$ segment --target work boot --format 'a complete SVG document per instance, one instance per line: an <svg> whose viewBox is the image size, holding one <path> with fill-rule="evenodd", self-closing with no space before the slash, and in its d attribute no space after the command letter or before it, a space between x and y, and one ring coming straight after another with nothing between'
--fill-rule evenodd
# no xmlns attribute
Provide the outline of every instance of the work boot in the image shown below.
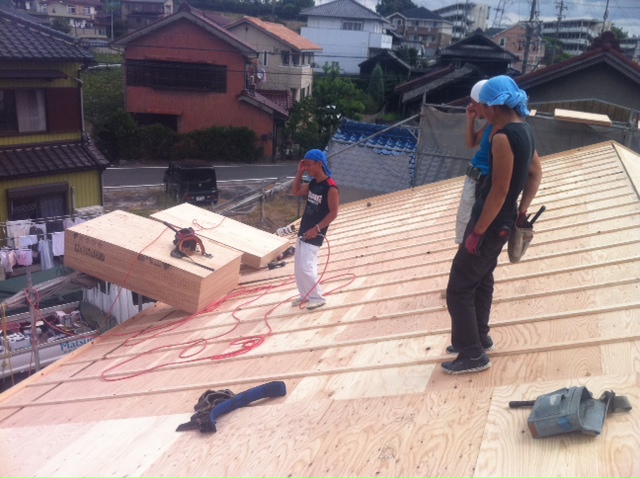
<svg viewBox="0 0 640 478"><path fill-rule="evenodd" d="M489 351L494 349L494 344L490 336L486 335L480 337L480 342L485 352ZM450 354L458 354L459 352L457 348L453 345L451 345L446 348L446 352Z"/></svg>

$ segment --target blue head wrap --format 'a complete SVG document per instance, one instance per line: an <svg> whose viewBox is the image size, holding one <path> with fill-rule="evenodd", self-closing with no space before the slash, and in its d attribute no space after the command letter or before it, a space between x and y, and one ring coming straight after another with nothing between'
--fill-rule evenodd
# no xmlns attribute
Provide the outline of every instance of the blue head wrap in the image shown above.
<svg viewBox="0 0 640 478"><path fill-rule="evenodd" d="M321 162L326 175L332 178L332 173L328 167L327 160L325 154L320 150L316 149L312 149L305 154L304 159L313 161L317 162Z"/></svg>
<svg viewBox="0 0 640 478"><path fill-rule="evenodd" d="M482 88L479 96L480 102L491 106L504 105L515 110L521 116L529 116L530 113L526 106L528 98L525 92L519 88L513 79L505 75L501 75L489 79Z"/></svg>

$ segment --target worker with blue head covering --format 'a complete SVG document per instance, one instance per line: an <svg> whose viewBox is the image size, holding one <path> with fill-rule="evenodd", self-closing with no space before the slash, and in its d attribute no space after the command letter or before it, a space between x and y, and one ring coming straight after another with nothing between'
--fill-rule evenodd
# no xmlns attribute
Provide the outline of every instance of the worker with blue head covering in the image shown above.
<svg viewBox="0 0 640 478"><path fill-rule="evenodd" d="M466 228L463 241L453 260L447 290L447 304L451 319L451 346L447 347L447 352L457 354L457 359L440 364L444 373L455 374L481 371L491 367L491 361L484 351L494 348L494 344L489 334L489 324L494 284L493 271L497 265L498 257L517 223L526 218L526 211L537 192L542 176L540 161L536 153L531 129L524 119L529 113L526 106L527 96L508 76L498 76L488 80L480 90L479 99L484 117L493 127L491 139L490 169L473 206L471 216ZM522 192L519 206L518 199Z"/></svg>
<svg viewBox="0 0 640 478"><path fill-rule="evenodd" d="M299 228L295 251L295 277L299 295L291 304L300 307L306 304L306 309L310 310L323 306L326 302L321 290L317 274L317 254L327 234L329 226L338 215L339 201L339 194L337 185L333 178L327 163L326 155L321 150L313 149L306 153L298 166L297 174L292 184L292 194L296 196L306 196L306 204ZM312 177L311 181L307 183L302 180L305 173Z"/></svg>
<svg viewBox="0 0 640 478"><path fill-rule="evenodd" d="M479 102L488 106L505 106L515 110L519 116L527 117L530 113L526 105L528 98L525 92L519 88L513 79L505 75L501 75L492 78L486 82L480 91L479 98Z"/></svg>
<svg viewBox="0 0 640 478"><path fill-rule="evenodd" d="M327 163L327 159L325 153L318 149L312 149L305 154L304 159L321 163L325 174L329 177L333 177Z"/></svg>

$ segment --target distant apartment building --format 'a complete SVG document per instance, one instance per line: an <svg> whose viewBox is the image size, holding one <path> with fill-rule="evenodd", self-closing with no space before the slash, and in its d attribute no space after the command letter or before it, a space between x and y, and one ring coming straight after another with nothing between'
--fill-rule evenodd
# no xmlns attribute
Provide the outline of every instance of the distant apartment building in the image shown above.
<svg viewBox="0 0 640 478"><path fill-rule="evenodd" d="M570 19L558 21L543 22L542 27L542 36L558 40L562 47L562 51L571 56L576 56L586 51L596 37L606 30L610 30L611 23L602 21L591 19Z"/></svg>
<svg viewBox="0 0 640 478"><path fill-rule="evenodd" d="M634 37L619 40L620 46L623 51L627 57L637 62L640 61L640 37Z"/></svg>
<svg viewBox="0 0 640 478"><path fill-rule="evenodd" d="M394 13L387 18L392 25L396 33L403 36L406 41L419 42L424 48L425 56L429 57L433 57L438 49L447 46L451 44L453 27L451 22L445 19L441 16L423 7L418 7L399 12Z"/></svg>
<svg viewBox="0 0 640 478"><path fill-rule="evenodd" d="M464 38L469 35L474 33L478 28L483 31L487 30L491 6L484 4L478 4L470 2L460 2L434 10L432 11L452 23L452 40L458 40Z"/></svg>

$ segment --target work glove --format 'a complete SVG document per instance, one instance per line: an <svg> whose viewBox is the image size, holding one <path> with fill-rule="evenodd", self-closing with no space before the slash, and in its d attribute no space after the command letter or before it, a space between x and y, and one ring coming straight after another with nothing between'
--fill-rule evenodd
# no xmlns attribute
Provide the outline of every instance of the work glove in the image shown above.
<svg viewBox="0 0 640 478"><path fill-rule="evenodd" d="M473 255L479 255L479 249L481 245L484 234L479 234L474 231L472 231L467 238L465 242L465 247L468 252Z"/></svg>
<svg viewBox="0 0 640 478"><path fill-rule="evenodd" d="M523 228L525 227L529 227L527 223L527 213L526 211L524 212L520 212L518 215L516 222L516 226L519 227Z"/></svg>

